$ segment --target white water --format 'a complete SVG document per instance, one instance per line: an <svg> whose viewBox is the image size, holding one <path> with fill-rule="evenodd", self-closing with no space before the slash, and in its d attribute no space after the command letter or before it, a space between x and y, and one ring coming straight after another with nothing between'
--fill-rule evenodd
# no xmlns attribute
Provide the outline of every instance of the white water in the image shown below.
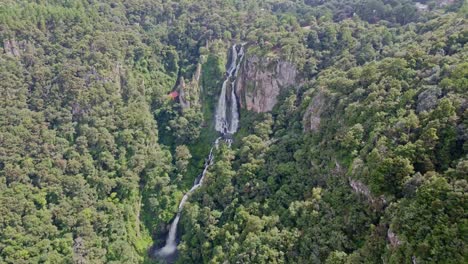
<svg viewBox="0 0 468 264"><path fill-rule="evenodd" d="M237 45L233 45L231 53L231 62L227 71L227 75L222 87L220 96L218 100L218 106L216 110L216 124L215 128L225 136L234 134L238 130L239 118L237 100L234 89L237 75L244 53L243 45L240 45L239 52ZM177 214L171 225L166 241L165 246L155 252L155 256L161 258L169 258L175 255L177 248L177 229L182 209L187 200L192 193L203 184L204 179L209 167L213 164L214 158L213 149L218 148L219 140L224 140L230 147L233 139L220 137L215 140L215 141L204 164L204 168L200 176L196 178L192 187L183 197L179 205ZM227 95L227 85L230 85L231 92L229 98Z"/></svg>
<svg viewBox="0 0 468 264"><path fill-rule="evenodd" d="M213 164L214 156L213 152L214 148L218 148L220 137L215 140L215 141L210 151L207 159L205 162L203 171L200 175L195 181L192 187L183 197L179 205L177 214L174 220L171 224L169 232L167 237L165 246L155 252L155 256L163 258L173 255L176 251L177 247L177 243L176 238L178 223L180 219L180 215L183 207L190 195L198 188L202 185L204 179L209 167Z"/></svg>
<svg viewBox="0 0 468 264"><path fill-rule="evenodd" d="M229 67L226 73L226 78L223 83L216 111L216 122L215 129L220 132L224 134L234 134L238 130L239 120L238 104L236 95L235 94L235 84L238 73L244 54L244 50L243 45L233 45L231 53L231 62ZM228 94L227 93L228 86L230 89L232 93Z"/></svg>

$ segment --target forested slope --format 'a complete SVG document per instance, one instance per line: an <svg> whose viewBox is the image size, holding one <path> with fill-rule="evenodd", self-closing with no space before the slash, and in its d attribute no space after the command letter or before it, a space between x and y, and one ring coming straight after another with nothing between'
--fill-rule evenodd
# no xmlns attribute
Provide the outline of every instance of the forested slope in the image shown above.
<svg viewBox="0 0 468 264"><path fill-rule="evenodd" d="M316 62L317 74L305 79L304 84L286 90L271 113L244 113L244 127L234 149L223 148L205 186L185 209L181 263L221 262L227 259L230 263L461 263L466 261L466 133L467 82L466 13L450 13L415 24L392 28L349 20L337 23L323 22L309 30L306 51Z"/></svg>
<svg viewBox="0 0 468 264"><path fill-rule="evenodd" d="M155 191L155 185L168 186L169 182L167 174L170 170L171 154L159 146L156 126L150 105L151 98L164 96L177 76L166 58L171 51L154 53L159 50L157 42L147 45L139 27L114 20L125 19L124 9L113 10L113 15L103 15L105 5L68 2L55 4L19 3L10 2L1 4L1 37L4 51L1 55L1 108L0 165L1 173L0 262L13 263L59 263L87 261L94 263L115 261L128 263L141 261L151 240L150 234L139 221L143 194L161 197L162 192L168 201L173 193L170 189ZM154 206L155 213L165 206Z"/></svg>
<svg viewBox="0 0 468 264"><path fill-rule="evenodd" d="M212 119L231 43L246 43L246 60L254 57L267 62L285 61L297 70L297 83L283 88L272 111L262 113L241 109L241 130L236 134L232 148L222 145L202 187L194 193L182 212L178 263L466 263L467 122L468 54L465 45L468 39L467 6L464 1L397 1L366 0L328 1L150 1L143 0L121 1L18 1L0 0L0 229L0 263L136 263L156 261L148 259L148 247L164 242L167 226L177 211L178 203L197 175L214 138ZM174 99L167 95L174 90L185 92L185 98Z"/></svg>

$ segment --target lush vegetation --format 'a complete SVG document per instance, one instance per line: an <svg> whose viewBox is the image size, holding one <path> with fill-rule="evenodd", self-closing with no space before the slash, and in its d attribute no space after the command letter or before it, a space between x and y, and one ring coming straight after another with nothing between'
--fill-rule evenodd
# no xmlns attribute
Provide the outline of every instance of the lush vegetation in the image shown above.
<svg viewBox="0 0 468 264"><path fill-rule="evenodd" d="M0 0L0 93L0 263L136 263L156 261L148 259L148 247L164 242L168 224L176 214L178 203L197 175L214 138L212 120L229 47L233 42L246 42L247 54L292 62L298 68L302 82L282 93L272 113L253 113L242 109L240 130L232 147L221 145L203 186L194 193L182 212L178 262L188 263L466 263L468 164L467 155L468 55L467 6L465 1L419 1L424 8L409 0L256 1L252 0L207 1L87 0L20 1ZM184 78L188 108L167 95L182 86ZM311 115L320 119L320 126L311 128L309 122Z"/></svg>

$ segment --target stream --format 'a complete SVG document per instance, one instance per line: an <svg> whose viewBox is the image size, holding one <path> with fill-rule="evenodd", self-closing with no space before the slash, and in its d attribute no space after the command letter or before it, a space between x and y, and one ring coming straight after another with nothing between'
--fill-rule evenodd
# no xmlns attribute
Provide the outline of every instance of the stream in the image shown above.
<svg viewBox="0 0 468 264"><path fill-rule="evenodd" d="M214 156L213 151L218 148L220 140L224 141L230 146L232 142L231 136L238 130L239 122L239 117L238 102L235 93L235 84L240 66L244 55L244 49L243 45L233 45L231 49L231 57L229 67L226 73L226 77L223 83L216 110L215 119L215 129L223 135L217 138L213 143L208 156L205 161L202 173L195 179L194 184L188 192L184 195L179 204L177 213L170 226L169 232L167 236L165 246L154 251L154 257L165 261L172 264L177 258L177 229L183 207L190 195L202 185L206 174L209 168L214 163Z"/></svg>

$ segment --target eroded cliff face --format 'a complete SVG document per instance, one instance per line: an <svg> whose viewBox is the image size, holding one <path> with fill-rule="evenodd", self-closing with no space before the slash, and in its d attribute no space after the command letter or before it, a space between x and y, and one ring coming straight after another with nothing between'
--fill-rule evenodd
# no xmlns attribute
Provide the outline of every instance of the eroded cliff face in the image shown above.
<svg viewBox="0 0 468 264"><path fill-rule="evenodd" d="M25 42L23 41L19 43L14 39L5 39L3 43L4 51L7 54L16 57L20 57L20 46L19 44L24 47Z"/></svg>
<svg viewBox="0 0 468 264"><path fill-rule="evenodd" d="M179 93L178 99L183 111L184 110L196 106L200 104L199 100L200 94L200 86L199 82L201 74L201 67L203 66L199 62L195 71L192 76L192 80L187 82L185 80L182 76L179 79L179 83L175 90Z"/></svg>
<svg viewBox="0 0 468 264"><path fill-rule="evenodd" d="M267 112L271 111L277 102L277 98L281 91L290 88L299 82L298 77L298 71L295 65L289 62L280 60L274 60L267 58L260 58L257 56L247 56L240 69L239 76L235 88L241 107L253 112Z"/></svg>
<svg viewBox="0 0 468 264"><path fill-rule="evenodd" d="M26 59L25 63L29 63L32 57L34 57L35 51L34 45L29 41L25 40L18 40L18 41L13 38L9 39L5 39L3 40L3 52L8 55L14 57L19 58ZM1 46L0 47L0 52L1 54L2 50ZM2 43L0 41L0 44L0 46Z"/></svg>
<svg viewBox="0 0 468 264"><path fill-rule="evenodd" d="M324 93L323 92L319 92L314 96L313 96L311 101L308 106L306 111L304 114L303 119L303 123L304 131L307 132L317 132L319 129L321 121L321 116L324 111L326 107L326 97Z"/></svg>

